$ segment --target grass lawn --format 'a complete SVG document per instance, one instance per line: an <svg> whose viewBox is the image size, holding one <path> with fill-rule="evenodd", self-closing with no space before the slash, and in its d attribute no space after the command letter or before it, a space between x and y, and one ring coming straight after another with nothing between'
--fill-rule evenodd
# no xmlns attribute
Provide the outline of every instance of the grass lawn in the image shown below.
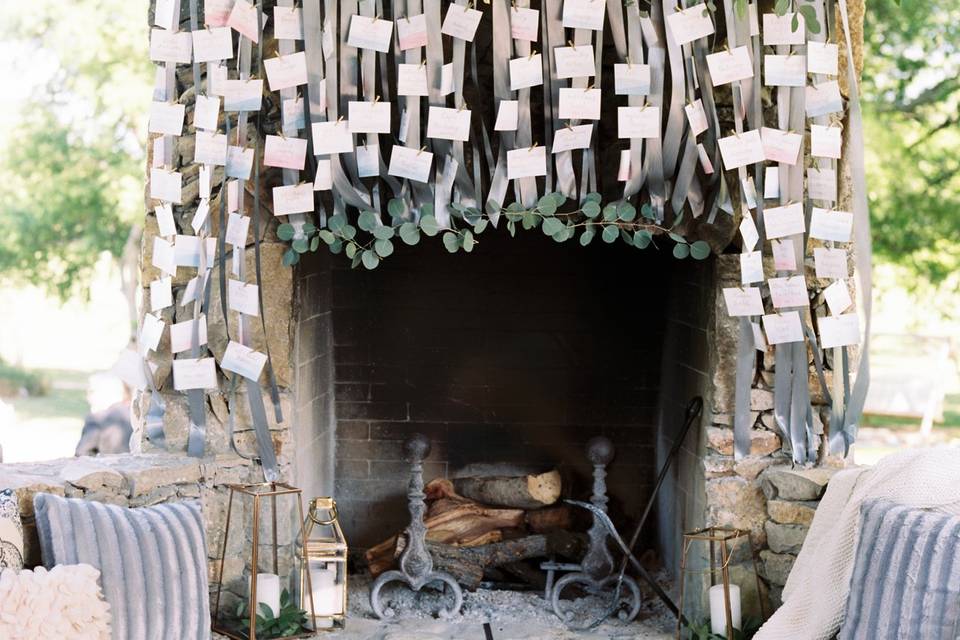
<svg viewBox="0 0 960 640"><path fill-rule="evenodd" d="M920 432L920 420L916 418L868 415L864 418L855 447L855 461L860 464L871 464L888 454L904 448L946 444L960 447L960 392L945 395L943 422L935 423L929 438L924 438Z"/></svg>

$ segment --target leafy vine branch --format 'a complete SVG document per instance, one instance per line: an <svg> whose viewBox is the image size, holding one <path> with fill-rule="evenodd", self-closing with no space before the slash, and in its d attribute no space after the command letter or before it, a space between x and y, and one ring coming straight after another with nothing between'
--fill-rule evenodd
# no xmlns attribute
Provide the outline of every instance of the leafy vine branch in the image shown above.
<svg viewBox="0 0 960 640"><path fill-rule="evenodd" d="M452 204L449 226L441 226L430 203L422 205L416 220L403 200L396 198L389 200L387 208L392 224L384 224L379 214L371 210L361 211L354 226L343 213L335 215L327 221L326 228L320 228L308 221L299 231L290 223L281 224L277 232L279 239L292 243L282 258L287 267L296 264L304 253L317 251L323 242L333 254L344 254L354 267L373 269L393 253L397 239L408 245L417 245L424 236L440 236L446 250L451 253L472 251L481 236L500 215L506 220L506 229L514 237L518 226L524 230L538 229L557 242L564 242L578 236L580 245L586 246L599 236L604 243L611 244L620 241L639 249L655 246L654 234L663 233L675 242L672 253L677 258L706 259L712 250L704 240L688 241L677 229L683 218L682 211L668 229L657 222L650 203L643 204L639 210L630 202L622 200L602 206L600 193L589 193L575 210L559 211L568 201L562 193L554 192L539 198L536 206L528 208L517 201L502 209L490 201L485 212L457 203Z"/></svg>

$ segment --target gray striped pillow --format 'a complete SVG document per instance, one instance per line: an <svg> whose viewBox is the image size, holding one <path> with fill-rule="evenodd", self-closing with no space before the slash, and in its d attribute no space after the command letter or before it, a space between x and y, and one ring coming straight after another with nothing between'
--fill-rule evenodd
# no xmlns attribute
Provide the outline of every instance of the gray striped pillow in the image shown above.
<svg viewBox="0 0 960 640"><path fill-rule="evenodd" d="M157 640L173 638L184 640L207 640L210 636L210 625L205 536L199 503L189 502L131 509L78 499L67 499L47 494L37 494L34 499L37 528L43 560L47 568L60 564L89 564L101 571L101 585L112 614L112 637L116 640Z"/></svg>
<svg viewBox="0 0 960 640"><path fill-rule="evenodd" d="M886 500L865 502L861 508L861 529L844 621L838 640L955 640L960 622L960 517L897 504Z"/></svg>

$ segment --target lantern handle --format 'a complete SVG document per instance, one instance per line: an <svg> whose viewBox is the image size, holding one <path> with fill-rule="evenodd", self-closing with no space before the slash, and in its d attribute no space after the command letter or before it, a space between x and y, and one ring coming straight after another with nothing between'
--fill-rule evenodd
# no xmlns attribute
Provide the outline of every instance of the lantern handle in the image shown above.
<svg viewBox="0 0 960 640"><path fill-rule="evenodd" d="M335 523L338 519L338 510L335 501L329 498L315 498L311 503L308 514L308 518L314 523L321 526L329 526ZM329 502L330 506L324 508L332 514L330 518L326 520L319 519L317 515L316 516L320 501Z"/></svg>

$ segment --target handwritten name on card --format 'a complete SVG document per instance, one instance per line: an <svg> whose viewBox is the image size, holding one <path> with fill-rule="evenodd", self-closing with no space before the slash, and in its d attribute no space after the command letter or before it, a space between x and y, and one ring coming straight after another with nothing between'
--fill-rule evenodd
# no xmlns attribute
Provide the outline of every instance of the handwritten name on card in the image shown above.
<svg viewBox="0 0 960 640"><path fill-rule="evenodd" d="M538 147L516 149L507 151L508 179L516 179L546 175L546 151L545 147L536 146Z"/></svg>
<svg viewBox="0 0 960 640"><path fill-rule="evenodd" d="M347 121L313 122L312 129L314 155L321 155L347 153L354 151L353 137Z"/></svg>
<svg viewBox="0 0 960 640"><path fill-rule="evenodd" d="M715 29L706 4L698 4L691 7L668 14L665 19L669 35L677 45L683 45L700 38L708 36L714 33Z"/></svg>
<svg viewBox="0 0 960 640"><path fill-rule="evenodd" d="M196 359L184 358L173 360L174 389L178 391L185 391L193 389L214 389L218 388L215 361L213 357Z"/></svg>
<svg viewBox="0 0 960 640"><path fill-rule="evenodd" d="M848 265L847 252L843 249L834 249L823 247L818 247L813 249L815 268L815 273L817 278L833 279L844 279L848 277Z"/></svg>
<svg viewBox="0 0 960 640"><path fill-rule="evenodd" d="M781 239L773 240L771 244L774 262L774 269L777 271L796 271L798 267L795 245L793 239Z"/></svg>
<svg viewBox="0 0 960 640"><path fill-rule="evenodd" d="M258 11L256 7L245 0L236 0L231 10L228 20L228 25L250 40L254 43L258 43L259 39L259 26Z"/></svg>
<svg viewBox="0 0 960 640"><path fill-rule="evenodd" d="M821 347L825 349L858 344L860 343L859 319L857 313L849 313L845 315L821 317L818 323L820 334Z"/></svg>
<svg viewBox="0 0 960 640"><path fill-rule="evenodd" d="M762 317L763 325L768 344L772 345L795 342L802 342L804 338L799 314L796 310L779 314L769 314Z"/></svg>
<svg viewBox="0 0 960 640"><path fill-rule="evenodd" d="M227 279L227 289L228 305L230 309L236 311L252 316L259 316L259 289L257 285L233 279Z"/></svg>
<svg viewBox="0 0 960 640"><path fill-rule="evenodd" d="M802 14L787 13L782 16L772 13L765 13L762 18L763 28L763 45L800 45L806 43L806 32L805 21ZM793 28L793 22L796 18L798 23L796 29Z"/></svg>
<svg viewBox="0 0 960 640"><path fill-rule="evenodd" d="M211 62L232 59L234 54L233 49L232 33L230 27L216 27L207 29L200 29L192 32L194 58L194 62Z"/></svg>
<svg viewBox="0 0 960 640"><path fill-rule="evenodd" d="M509 12L512 38L518 40L534 42L538 40L539 28L539 11L534 9L519 7L514 4Z"/></svg>
<svg viewBox="0 0 960 640"><path fill-rule="evenodd" d="M809 198L819 200L834 202L837 198L837 187L836 174L834 170L830 169L815 167L809 167L807 170L807 189Z"/></svg>
<svg viewBox="0 0 960 640"><path fill-rule="evenodd" d="M495 123L494 131L514 131L518 128L519 102L515 100L501 100L499 104L498 114Z"/></svg>
<svg viewBox="0 0 960 640"><path fill-rule="evenodd" d="M174 204L181 204L182 174L178 172L155 168L151 168L150 175L150 197L155 199L173 203Z"/></svg>
<svg viewBox="0 0 960 640"><path fill-rule="evenodd" d="M236 213L229 213L227 228L225 234L225 241L230 244L237 247L246 247L250 218Z"/></svg>
<svg viewBox="0 0 960 640"><path fill-rule="evenodd" d="M292 7L276 6L274 9L274 31L276 39L283 39L296 40L303 39L303 32L302 9L297 7Z"/></svg>
<svg viewBox="0 0 960 640"><path fill-rule="evenodd" d="M424 183L429 182L430 171L433 159L433 154L427 151L409 148L403 146L393 145L388 170L389 175Z"/></svg>
<svg viewBox="0 0 960 640"><path fill-rule="evenodd" d="M258 381L267 359L266 355L233 340L229 341L220 364L222 369L238 374L251 380Z"/></svg>
<svg viewBox="0 0 960 640"><path fill-rule="evenodd" d="M422 64L404 64L402 63L398 65L397 81L397 94L400 96L425 96L429 95L427 72L426 66Z"/></svg>
<svg viewBox="0 0 960 640"><path fill-rule="evenodd" d="M557 78L562 79L595 76L596 70L593 45L579 45L573 46L557 47L553 49Z"/></svg>
<svg viewBox="0 0 960 640"><path fill-rule="evenodd" d="M364 101L350 101L348 105L348 112L349 128L352 133L390 133L391 102Z"/></svg>
<svg viewBox="0 0 960 640"><path fill-rule="evenodd" d="M394 22L376 17L367 17L355 14L351 18L347 41L348 45L356 48L373 50L384 53L389 51Z"/></svg>
<svg viewBox="0 0 960 640"><path fill-rule="evenodd" d="M149 111L148 132L155 133L169 135L181 136L184 120L185 108L182 104L153 101Z"/></svg>
<svg viewBox="0 0 960 640"><path fill-rule="evenodd" d="M593 123L583 125L563 127L555 132L553 144L551 150L554 154L575 149L584 149L589 147L592 135L593 127Z"/></svg>
<svg viewBox="0 0 960 640"><path fill-rule="evenodd" d="M201 164L222 166L226 164L228 147L228 142L226 134L219 134L213 131L201 131L196 132L195 141L195 149L194 162Z"/></svg>
<svg viewBox="0 0 960 640"><path fill-rule="evenodd" d="M309 212L314 210L313 183L302 183L297 185L278 186L273 188L274 216Z"/></svg>
<svg viewBox="0 0 960 640"><path fill-rule="evenodd" d="M629 95L633 96L642 95L646 95L650 94L651 76L650 65L638 64L630 64L616 63L614 67L615 91L615 95Z"/></svg>
<svg viewBox="0 0 960 640"><path fill-rule="evenodd" d="M753 69L748 46L742 46L707 55L706 59L713 86L718 86L753 77Z"/></svg>
<svg viewBox="0 0 960 640"><path fill-rule="evenodd" d="M660 134L661 111L660 107L646 106L634 107L618 107L618 138L658 138Z"/></svg>
<svg viewBox="0 0 960 640"><path fill-rule="evenodd" d="M235 0L205 0L204 5L204 22L205 26L214 27L219 27L228 26L229 16Z"/></svg>
<svg viewBox="0 0 960 640"><path fill-rule="evenodd" d="M831 315L839 315L852 305L852 301L847 284L844 280L838 280L823 290L824 297Z"/></svg>
<svg viewBox="0 0 960 640"><path fill-rule="evenodd" d="M252 171L254 152L253 148L246 148L230 145L227 149L227 156L225 168L225 173L227 177L241 180L245 180L249 179Z"/></svg>
<svg viewBox="0 0 960 640"><path fill-rule="evenodd" d="M853 220L853 214L849 212L829 210L813 206L812 211L810 229L810 236L817 239L838 242L849 242L852 230Z"/></svg>
<svg viewBox="0 0 960 640"><path fill-rule="evenodd" d="M741 283L745 285L763 281L765 276L763 268L762 251L752 251L740 253L741 278Z"/></svg>
<svg viewBox="0 0 960 640"><path fill-rule="evenodd" d="M831 81L826 83L807 85L805 92L805 101L806 115L809 117L816 117L832 113L841 111L843 107L838 81Z"/></svg>
<svg viewBox="0 0 960 640"><path fill-rule="evenodd" d="M840 127L811 124L811 155L815 157L822 157L836 159L840 159L841 155L842 141L842 131Z"/></svg>
<svg viewBox="0 0 960 640"><path fill-rule="evenodd" d="M839 49L837 44L809 41L807 44L807 68L809 73L827 75L838 75L838 67Z"/></svg>
<svg viewBox="0 0 960 640"><path fill-rule="evenodd" d="M759 287L729 287L723 289L723 294L728 314L733 317L762 315L764 311Z"/></svg>
<svg viewBox="0 0 960 640"><path fill-rule="evenodd" d="M306 59L304 51L264 60L264 65L271 91L276 91L301 85L306 84L308 80L307 76Z"/></svg>
<svg viewBox="0 0 960 640"><path fill-rule="evenodd" d="M469 42L473 40L478 26L483 16L482 12L477 10L471 9L466 6L456 5L451 4L448 9L441 27L441 33L455 37Z"/></svg>
<svg viewBox="0 0 960 640"><path fill-rule="evenodd" d="M152 29L150 39L150 59L155 62L164 62L180 64L189 64L192 60L192 39L189 31L179 32L174 32L161 29Z"/></svg>
<svg viewBox="0 0 960 640"><path fill-rule="evenodd" d="M224 99L224 110L229 112L244 111L255 111L260 110L263 91L263 81L259 79L249 79L245 80L224 80L221 85Z"/></svg>
<svg viewBox="0 0 960 640"><path fill-rule="evenodd" d="M197 95L196 99L194 115L194 127L199 130L216 130L218 126L220 107L220 98L215 96Z"/></svg>
<svg viewBox="0 0 960 640"><path fill-rule="evenodd" d="M561 120L571 120L578 119L599 120L601 112L601 90L597 89L567 88L559 88L559 104L558 115Z"/></svg>
<svg viewBox="0 0 960 640"><path fill-rule="evenodd" d="M751 164L762 163L765 159L765 154L759 130L750 130L740 134L734 134L717 140L726 170L734 169Z"/></svg>
<svg viewBox="0 0 960 640"><path fill-rule="evenodd" d="M790 165L795 165L799 157L803 139L803 135L777 129L762 127L761 132L761 138L764 150L765 159L769 161L778 162Z"/></svg>
<svg viewBox="0 0 960 640"><path fill-rule="evenodd" d="M414 48L426 46L428 41L428 37L426 17L423 13L415 16L405 17L396 21L399 46L402 52Z"/></svg>
<svg viewBox="0 0 960 640"><path fill-rule="evenodd" d="M267 166L298 170L304 170L307 147L307 140L294 137L286 137L267 135L265 141L263 162Z"/></svg>
<svg viewBox="0 0 960 640"><path fill-rule="evenodd" d="M566 28L585 29L603 31L605 8L605 3L592 0L563 0L562 25Z"/></svg>
<svg viewBox="0 0 960 640"><path fill-rule="evenodd" d="M471 109L458 109L430 106L428 115L427 137L432 138L465 141L469 140Z"/></svg>
<svg viewBox="0 0 960 640"><path fill-rule="evenodd" d="M806 61L803 55L765 55L764 60L764 81L767 86L780 86L801 87L806 85Z"/></svg>
<svg viewBox="0 0 960 640"><path fill-rule="evenodd" d="M764 212L764 222L767 238L771 240L804 233L805 227L803 204L795 203L782 206L767 208Z"/></svg>
<svg viewBox="0 0 960 640"><path fill-rule="evenodd" d="M701 100L698 99L684 106L684 110L694 138L708 129L708 123L705 111Z"/></svg>
<svg viewBox="0 0 960 640"><path fill-rule="evenodd" d="M543 83L543 75L542 58L541 54L537 54L530 56L525 56L509 60L510 82L511 91L515 91L520 89L542 85Z"/></svg>
<svg viewBox="0 0 960 640"><path fill-rule="evenodd" d="M174 354L183 352L192 349L193 343L194 328L196 328L197 338L197 346L203 346L208 342L206 317L202 315L196 320L191 319L183 322L176 323L171 325L171 350Z"/></svg>
<svg viewBox="0 0 960 640"><path fill-rule="evenodd" d="M797 307L810 305L804 277L800 275L795 276L791 276L772 278L768 280L772 302L775 308Z"/></svg>

